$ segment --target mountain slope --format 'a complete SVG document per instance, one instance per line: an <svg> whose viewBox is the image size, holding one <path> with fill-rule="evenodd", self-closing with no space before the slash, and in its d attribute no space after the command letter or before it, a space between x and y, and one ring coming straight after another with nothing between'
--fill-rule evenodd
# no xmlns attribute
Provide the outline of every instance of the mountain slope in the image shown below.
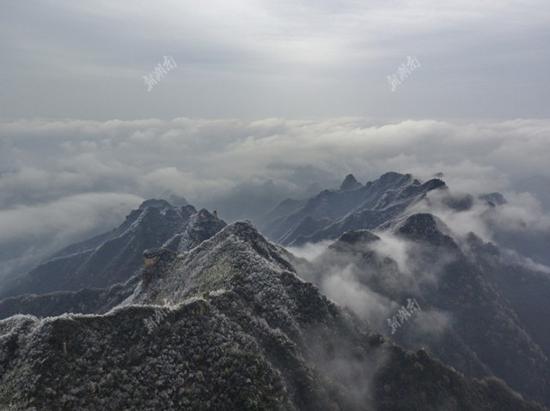
<svg viewBox="0 0 550 411"><path fill-rule="evenodd" d="M177 252L167 249L146 251L146 265L134 293L119 307L105 315L72 315L43 319L27 316L17 316L0 322L0 406L27 409L227 409L350 410L359 409L400 410L539 410L543 408L523 400L499 382L470 380L432 359L423 351L408 353L370 331L362 321L329 301L312 285L297 277L289 253L267 241L249 224L237 223L226 227L190 251Z"/></svg>
<svg viewBox="0 0 550 411"><path fill-rule="evenodd" d="M353 268L354 278L358 287L365 287L386 302L388 309L373 320L379 329L390 331L385 322L413 297L423 310L392 333L396 341L410 348L428 347L431 353L470 376L497 376L528 397L550 404L550 364L544 348L548 345L542 330L537 334L531 332L533 324L526 321L525 307L546 306L539 296L550 294L550 287L540 294L534 305L526 305L518 295L512 299L510 286L526 296L513 282L503 276L505 266L493 266L490 270L477 259L465 254L443 222L429 214L414 214L394 221L391 227L391 244L399 244L407 251L405 256L383 254L382 238L366 231L348 232L319 257L308 270L317 275L305 274L321 286L337 273ZM533 317L541 319L540 313L532 311ZM389 232L379 232L379 236L387 236Z"/></svg>
<svg viewBox="0 0 550 411"><path fill-rule="evenodd" d="M193 206L174 207L164 200L147 200L138 209L131 212L121 226L109 232L80 243L68 247L58 253L50 260L42 264L20 279L3 293L3 297L29 293L46 293L65 290L77 290L85 288L102 288L125 282L141 268L143 259L142 254L144 250L163 246L166 242L170 241L170 247L180 250L191 248L221 229L226 224L205 210L197 212Z"/></svg>
<svg viewBox="0 0 550 411"><path fill-rule="evenodd" d="M27 314L42 317L57 316L66 313L80 313L84 314L99 313L105 313L117 306L130 297L140 280L140 276L136 275L123 284L117 284L108 288L103 289L99 288L88 288L77 291L60 291L43 294L28 294L6 298L0 301L0 320L18 314Z"/></svg>
<svg viewBox="0 0 550 411"><path fill-rule="evenodd" d="M550 329L547 325L547 320L550 316L550 305L547 300L550 295L550 272L541 270L537 265L527 264L515 255L510 255L493 244L484 242L478 237L472 234L468 237L468 245L470 250L486 275L488 280L496 285L503 297L507 299L520 319L524 327L550 359Z"/></svg>

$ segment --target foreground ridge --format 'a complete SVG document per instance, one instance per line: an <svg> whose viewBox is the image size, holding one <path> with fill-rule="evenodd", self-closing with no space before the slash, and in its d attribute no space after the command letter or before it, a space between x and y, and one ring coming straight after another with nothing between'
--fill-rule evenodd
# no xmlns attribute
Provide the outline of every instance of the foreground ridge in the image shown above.
<svg viewBox="0 0 550 411"><path fill-rule="evenodd" d="M543 408L524 401L496 380L470 380L432 359L424 352L408 353L370 331L368 326L324 297L316 287L297 276L289 253L265 240L249 223L234 223L190 250L179 253L162 249L145 253L148 262L133 293L123 304L104 315L71 315L42 319L30 316L18 316L0 321L0 356L1 360L0 405L17 409L46 408L120 409L125 408L154 409L320 409L439 410L443 408L461 410L538 410Z"/></svg>

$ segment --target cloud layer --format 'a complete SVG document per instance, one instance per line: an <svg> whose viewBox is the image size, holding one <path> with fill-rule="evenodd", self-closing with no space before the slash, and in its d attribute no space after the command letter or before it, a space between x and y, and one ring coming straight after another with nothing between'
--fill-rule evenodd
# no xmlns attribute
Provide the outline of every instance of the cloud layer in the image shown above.
<svg viewBox="0 0 550 411"><path fill-rule="evenodd" d="M141 199L172 194L183 196L195 205L217 208L226 219L256 217L287 196L302 197L322 188L335 187L346 173L353 172L363 183L389 170L413 173L422 179L441 171L454 192L522 191L521 181L535 175L543 182L548 180L550 120L522 120L499 122L459 123L427 120L380 123L360 118L339 118L321 121L270 119L255 121L233 120L207 120L179 118L171 120L108 121L104 122L75 120L57 121L27 120L0 123L0 231L5 237L20 240L25 232L32 239L28 225L38 232L48 232L56 238L74 222L89 226L86 218L79 217L60 224L47 217L57 202L96 204L81 210L91 210L101 202L90 203L88 195L115 195L102 200L120 216ZM536 199L529 195L518 195L516 203L521 207L506 209L514 215L499 215L499 219L509 219L521 214L523 209L538 210L537 214L523 215L530 226L536 226L542 211ZM539 184L539 192L549 191L545 184Z"/></svg>
<svg viewBox="0 0 550 411"><path fill-rule="evenodd" d="M320 121L301 121L278 119L254 121L230 120L196 120L178 118L170 121L157 120L93 122L73 120L49 122L38 120L0 123L0 142L2 146L0 162L0 206L41 201L79 192L102 191L132 192L145 196L157 194L164 190L196 199L202 199L233 188L243 182L271 180L292 190L307 183L326 183L351 171L364 181L388 170L409 171L420 177L428 177L441 170L454 190L481 192L489 187L494 191L506 189L516 182L534 175L548 176L550 120L521 120L500 122L456 123L429 120L380 123L360 118L343 118Z"/></svg>

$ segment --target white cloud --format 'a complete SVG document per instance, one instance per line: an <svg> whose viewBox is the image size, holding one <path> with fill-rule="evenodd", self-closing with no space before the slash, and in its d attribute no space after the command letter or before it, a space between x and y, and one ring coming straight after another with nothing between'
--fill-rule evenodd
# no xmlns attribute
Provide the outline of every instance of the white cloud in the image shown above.
<svg viewBox="0 0 550 411"><path fill-rule="evenodd" d="M409 258L411 250L410 244L403 240L387 232L378 232L376 233L380 240L372 243L371 248L382 257L393 259L396 263L400 272L405 275L410 274L410 265Z"/></svg>
<svg viewBox="0 0 550 411"><path fill-rule="evenodd" d="M455 190L474 192L504 190L519 178L537 174L546 175L550 157L546 137L550 132L550 122L546 120L528 120L499 122L459 123L436 121L408 121L383 124L360 118L340 118L315 122L278 119L257 121L227 120L195 120L179 118L170 121L156 120L94 122L90 121L27 121L5 122L0 125L0 140L3 144L0 183L0 206L17 202L17 195L43 200L77 192L102 191L134 192L143 196L154 194L159 185L196 199L208 197L214 191L227 191L239 183L252 179L270 179L290 186L296 182L289 181L298 167L310 166L328 171L331 176L341 176L350 170L365 181L391 169L410 172L425 179L442 170L447 181Z"/></svg>
<svg viewBox="0 0 550 411"><path fill-rule="evenodd" d="M50 244L58 242L58 236L78 237L82 232L96 230L100 225L108 228L117 223L124 217L129 209L138 205L144 200L134 195L110 193L90 193L70 196L48 203L32 206L22 206L0 210L0 245L5 242L23 239L29 236L42 237L47 237Z"/></svg>
<svg viewBox="0 0 550 411"><path fill-rule="evenodd" d="M397 305L385 297L373 291L368 287L361 284L357 277L358 269L353 265L349 265L341 269L334 269L325 273L319 285L322 292L339 304L350 309L361 318L367 321L374 329L381 330L385 325L385 320L390 317L392 307L394 310Z"/></svg>
<svg viewBox="0 0 550 411"><path fill-rule="evenodd" d="M324 189L351 171L364 182L392 169L426 178L441 170L453 190L476 193L502 190L509 196L510 204L494 217L502 224L511 225L519 222L535 229L548 226L541 210L530 195L514 195L507 193L522 190L513 183L531 175L548 175L547 166L550 162L547 137L550 133L550 120L460 123L427 120L380 123L361 118L338 118L320 121L269 119L255 121L176 118L172 120L149 119L136 121L24 120L0 123L0 210L8 210L12 218L0 220L0 231L16 237L31 232L14 228L11 222L24 217L21 207L33 207L34 216L44 206L42 217L55 212L48 204L82 194L111 193L148 198L171 193L186 197L194 205L216 208L223 213L224 205L231 203L242 211L241 217L252 215L244 197L263 192L252 197L262 208L255 215L267 212L279 196L302 196L305 188L316 182ZM476 208L470 212L443 218L456 230L484 229L477 217L484 210ZM70 226L52 218L59 231L70 230Z"/></svg>

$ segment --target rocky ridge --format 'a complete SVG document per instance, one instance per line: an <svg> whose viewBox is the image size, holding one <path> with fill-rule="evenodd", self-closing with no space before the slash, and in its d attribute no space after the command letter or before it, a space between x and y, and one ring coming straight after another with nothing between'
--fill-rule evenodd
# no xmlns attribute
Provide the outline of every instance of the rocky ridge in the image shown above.
<svg viewBox="0 0 550 411"><path fill-rule="evenodd" d="M189 251L155 250L146 253L147 265L132 295L116 308L103 315L66 315L41 319L31 316L15 316L0 322L0 405L14 409L261 409L346 410L363 409L396 410L539 410L543 408L522 399L497 380L471 380L435 361L425 352L408 353L371 331L367 324L322 296L316 287L298 277L288 253L267 241L248 223L234 223Z"/></svg>
<svg viewBox="0 0 550 411"><path fill-rule="evenodd" d="M286 207L287 213L284 215L285 207L277 206L277 212L270 213L270 217L275 219L265 221L261 226L264 233L273 240L284 245L299 245L309 242L315 242L328 239L336 239L347 231L359 229L373 229L389 221L403 213L408 207L424 198L427 193L433 190L445 189L446 185L442 180L434 179L422 183L408 174L402 174L391 172L383 175L379 178L364 185L358 183L352 175L348 175L343 182L339 190L324 190L316 196L309 199L303 204L285 202L300 207L296 209Z"/></svg>

